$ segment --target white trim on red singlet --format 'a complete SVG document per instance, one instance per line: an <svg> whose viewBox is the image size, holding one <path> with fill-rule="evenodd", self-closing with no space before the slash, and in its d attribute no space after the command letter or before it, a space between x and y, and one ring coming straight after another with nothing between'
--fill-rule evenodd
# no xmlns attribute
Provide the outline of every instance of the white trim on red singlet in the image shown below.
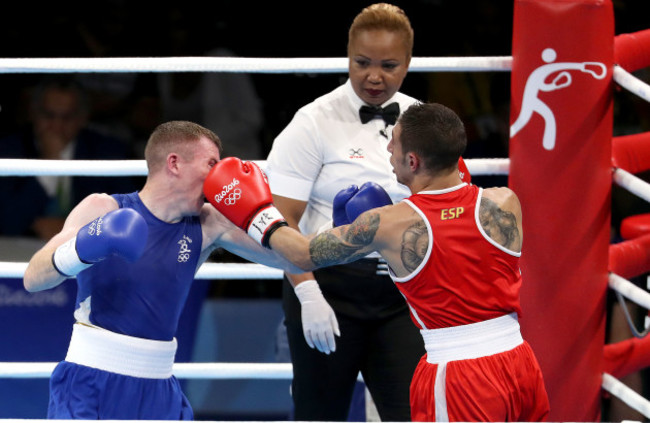
<svg viewBox="0 0 650 423"><path fill-rule="evenodd" d="M426 264L430 257L434 241L431 226L423 211L408 199L401 200L415 210L422 219L426 226L430 242L428 243L427 250L424 258L418 267L412 272L410 274L403 277L398 277L389 269L390 275L394 282L398 282L402 283L410 280L417 275ZM432 195L449 193L460 189L468 185L465 182L456 186L447 188L440 190L419 191L418 194L432 194Z"/></svg>
<svg viewBox="0 0 650 423"><path fill-rule="evenodd" d="M502 251L510 255L517 257L521 257L521 252L516 252L505 247L490 238L483 228L480 222L479 212L481 199L483 194L483 188L479 188L479 192L475 208L475 221L478 229L485 239L493 245Z"/></svg>

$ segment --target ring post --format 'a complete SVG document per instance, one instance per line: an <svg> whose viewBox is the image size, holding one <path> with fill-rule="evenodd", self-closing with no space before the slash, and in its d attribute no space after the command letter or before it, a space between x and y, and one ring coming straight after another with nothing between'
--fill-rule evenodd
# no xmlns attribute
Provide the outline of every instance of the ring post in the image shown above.
<svg viewBox="0 0 650 423"><path fill-rule="evenodd" d="M612 0L515 0L512 54L510 157L511 162L509 183L520 199L523 211L524 239L521 269L524 281L521 294L524 313L521 320L524 336L535 350L543 372L551 406L549 421L599 421L605 328L608 254L610 239L611 192L611 152L613 92L612 85L614 22Z"/></svg>

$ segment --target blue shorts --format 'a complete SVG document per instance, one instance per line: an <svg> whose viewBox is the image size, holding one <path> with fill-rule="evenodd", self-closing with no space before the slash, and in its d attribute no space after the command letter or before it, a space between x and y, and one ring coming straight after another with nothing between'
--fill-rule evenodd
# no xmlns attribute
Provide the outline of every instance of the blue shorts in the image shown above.
<svg viewBox="0 0 650 423"><path fill-rule="evenodd" d="M48 419L75 419L146 420L194 420L193 411L176 378L160 379L146 379L120 375L64 361L56 366L50 378L50 397L48 411Z"/></svg>

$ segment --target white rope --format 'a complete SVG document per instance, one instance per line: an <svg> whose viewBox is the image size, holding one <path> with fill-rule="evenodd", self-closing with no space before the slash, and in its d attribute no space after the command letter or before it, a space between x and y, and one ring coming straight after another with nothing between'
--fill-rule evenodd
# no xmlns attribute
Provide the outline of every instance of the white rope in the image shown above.
<svg viewBox="0 0 650 423"><path fill-rule="evenodd" d="M261 264L251 263L204 263L199 269L196 275L196 279L283 279L283 270L272 268Z"/></svg>
<svg viewBox="0 0 650 423"><path fill-rule="evenodd" d="M23 278L25 270L27 266L27 262L0 262L0 277L5 278Z"/></svg>
<svg viewBox="0 0 650 423"><path fill-rule="evenodd" d="M146 176L148 172L145 160L55 160L33 159L0 159L0 176L29 176L52 175L91 176ZM256 160L252 161L264 168L266 161Z"/></svg>
<svg viewBox="0 0 650 423"><path fill-rule="evenodd" d="M273 380L282 379L293 379L292 363L229 363L221 362L219 363L173 363L173 373L177 378L188 379L252 379L256 380L265 379ZM0 362L0 378L24 379L43 378L49 378L58 363L54 362ZM364 381L360 372L357 377L357 381Z"/></svg>
<svg viewBox="0 0 650 423"><path fill-rule="evenodd" d="M637 177L629 172L619 168L614 169L613 179L616 184L626 189L630 192L647 201L650 202L650 184Z"/></svg>
<svg viewBox="0 0 650 423"><path fill-rule="evenodd" d="M197 279L209 279L220 280L225 279L230 280L253 279L282 279L283 275L282 270L255 263L204 263L199 269L195 277ZM27 266L27 262L0 262L0 277L5 278L22 278Z"/></svg>
<svg viewBox="0 0 650 423"><path fill-rule="evenodd" d="M148 174L145 160L52 160L30 159L0 159L0 176L55 175L90 176L129 176L134 175L138 176Z"/></svg>
<svg viewBox="0 0 650 423"><path fill-rule="evenodd" d="M602 387L611 394L620 399L626 404L635 410L643 414L645 417L650 418L650 402L642 396L609 374L603 373Z"/></svg>
<svg viewBox="0 0 650 423"><path fill-rule="evenodd" d="M622 87L645 100L650 102L650 85L639 79L619 66L615 64L613 74L613 79Z"/></svg>
<svg viewBox="0 0 650 423"><path fill-rule="evenodd" d="M179 378L204 379L289 379L293 378L292 363L175 363L173 369L173 373Z"/></svg>
<svg viewBox="0 0 650 423"><path fill-rule="evenodd" d="M609 287L639 305L647 309L650 309L650 293L640 288L628 280L620 276L610 272L608 279L608 283Z"/></svg>
<svg viewBox="0 0 650 423"><path fill-rule="evenodd" d="M291 379L293 376L291 363L174 363L173 372L176 377L187 379ZM18 378L22 379L33 378L49 378L57 363L49 362L0 362L0 378Z"/></svg>
<svg viewBox="0 0 650 423"><path fill-rule="evenodd" d="M12 58L0 59L0 73L81 73L104 72L234 72L249 73L348 73L348 58L251 58L229 57L117 57L115 58ZM492 57L413 57L408 70L416 72L453 71L461 72L510 71L512 66L512 56L496 56Z"/></svg>
<svg viewBox="0 0 650 423"><path fill-rule="evenodd" d="M488 158L486 159L468 159L464 160L470 173L472 176L491 175L509 175L510 159L508 158Z"/></svg>
<svg viewBox="0 0 650 423"><path fill-rule="evenodd" d="M81 176L147 176L147 168L144 160L52 160L30 159L0 159L0 176L64 175ZM508 175L510 162L508 158L490 158L486 159L465 159L468 169L472 175ZM266 160L251 160L265 170Z"/></svg>

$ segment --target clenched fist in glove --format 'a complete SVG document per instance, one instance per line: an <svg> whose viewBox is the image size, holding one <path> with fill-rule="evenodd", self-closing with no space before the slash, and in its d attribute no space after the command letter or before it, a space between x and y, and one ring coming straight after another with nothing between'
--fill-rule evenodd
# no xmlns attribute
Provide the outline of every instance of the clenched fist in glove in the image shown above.
<svg viewBox="0 0 650 423"><path fill-rule="evenodd" d="M266 176L260 168L253 162L245 162L233 156L222 160L213 167L205 180L203 188L204 194L210 203L227 218L236 225L244 230L259 243L268 249L270 236L277 228L288 225L283 216L272 204L272 197Z"/></svg>
<svg viewBox="0 0 650 423"><path fill-rule="evenodd" d="M344 189L338 192L333 201L333 226L335 227L352 223L359 215L368 210L392 204L392 200L386 191L379 184L372 182L366 182L360 188L355 185L351 185Z"/></svg>
<svg viewBox="0 0 650 423"><path fill-rule="evenodd" d="M55 268L61 275L70 277L75 275L96 263L112 255L121 257L130 262L136 261L143 253L146 245L148 234L148 227L143 217L133 209L127 208L121 208L112 211L96 219L82 227L78 232L76 236L58 247L53 255L52 260Z"/></svg>

